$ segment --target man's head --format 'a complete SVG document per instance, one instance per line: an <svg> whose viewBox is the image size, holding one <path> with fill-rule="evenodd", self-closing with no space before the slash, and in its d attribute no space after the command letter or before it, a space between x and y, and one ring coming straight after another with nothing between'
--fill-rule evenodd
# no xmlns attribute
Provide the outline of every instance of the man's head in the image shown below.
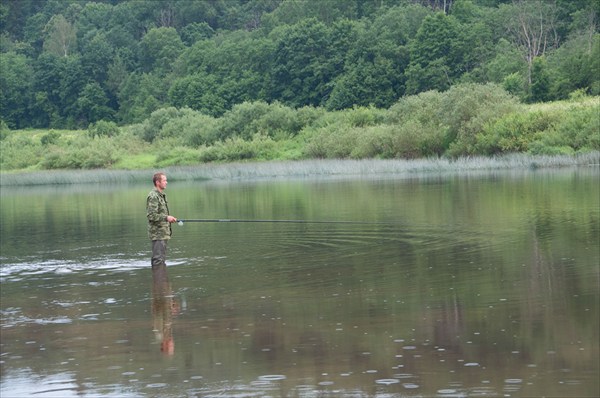
<svg viewBox="0 0 600 398"><path fill-rule="evenodd" d="M166 188L167 184L167 178L165 174L161 172L160 172L153 174L153 182L155 187L160 191L164 190Z"/></svg>

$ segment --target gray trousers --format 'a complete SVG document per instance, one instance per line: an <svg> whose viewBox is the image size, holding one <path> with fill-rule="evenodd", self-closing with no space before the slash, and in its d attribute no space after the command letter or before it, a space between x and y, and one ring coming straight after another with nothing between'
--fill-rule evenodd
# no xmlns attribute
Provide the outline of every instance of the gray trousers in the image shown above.
<svg viewBox="0 0 600 398"><path fill-rule="evenodd" d="M166 265L166 261L167 241L165 240L152 240L152 253L151 264L153 268L161 265L162 264Z"/></svg>

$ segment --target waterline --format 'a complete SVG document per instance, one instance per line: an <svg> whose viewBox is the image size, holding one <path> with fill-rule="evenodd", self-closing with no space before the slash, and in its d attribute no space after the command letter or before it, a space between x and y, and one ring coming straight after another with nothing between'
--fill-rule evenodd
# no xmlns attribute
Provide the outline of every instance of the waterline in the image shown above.
<svg viewBox="0 0 600 398"><path fill-rule="evenodd" d="M572 156L563 155L557 156L535 156L524 154L515 154L492 157L470 157L454 159L438 158L407 160L401 159L372 159L350 160L342 159L336 160L326 159L291 161L247 162L224 163L179 167L172 167L161 169L168 173L170 181L195 180L247 180L269 178L345 177L383 175L408 176L420 173L444 173L499 170L556 168L561 167L588 166L598 167L600 163L600 152L594 152ZM30 172L0 174L0 186L17 186L94 183L122 183L147 181L153 170L103 170L53 170Z"/></svg>

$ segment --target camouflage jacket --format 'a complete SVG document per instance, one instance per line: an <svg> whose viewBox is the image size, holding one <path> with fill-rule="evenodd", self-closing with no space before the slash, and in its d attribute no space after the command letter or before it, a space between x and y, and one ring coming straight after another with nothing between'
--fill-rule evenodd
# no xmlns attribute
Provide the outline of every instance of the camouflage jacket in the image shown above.
<svg viewBox="0 0 600 398"><path fill-rule="evenodd" d="M165 194L160 192L155 188L147 196L146 206L148 223L148 235L151 240L169 240L172 234L171 224L166 220L169 213L166 196Z"/></svg>

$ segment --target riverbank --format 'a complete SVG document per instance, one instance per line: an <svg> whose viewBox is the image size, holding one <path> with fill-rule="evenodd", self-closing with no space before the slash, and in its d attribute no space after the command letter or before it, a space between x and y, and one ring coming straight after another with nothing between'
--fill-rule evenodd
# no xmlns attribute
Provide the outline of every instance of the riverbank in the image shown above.
<svg viewBox="0 0 600 398"><path fill-rule="evenodd" d="M600 152L596 151L583 154L550 156L544 155L513 154L490 157L464 157L455 159L443 158L436 158L409 160L395 159L369 159L353 160L341 159L337 160L327 159L313 160L215 163L192 166L179 166L160 168L168 174L170 181L195 180L244 180L274 178L349 177L390 176L408 176L423 173L427 174L480 171L558 168L567 167L600 167ZM0 186L16 186L97 183L131 183L147 181L150 175L158 169L132 170L99 170L61 170L9 173L0 173Z"/></svg>

